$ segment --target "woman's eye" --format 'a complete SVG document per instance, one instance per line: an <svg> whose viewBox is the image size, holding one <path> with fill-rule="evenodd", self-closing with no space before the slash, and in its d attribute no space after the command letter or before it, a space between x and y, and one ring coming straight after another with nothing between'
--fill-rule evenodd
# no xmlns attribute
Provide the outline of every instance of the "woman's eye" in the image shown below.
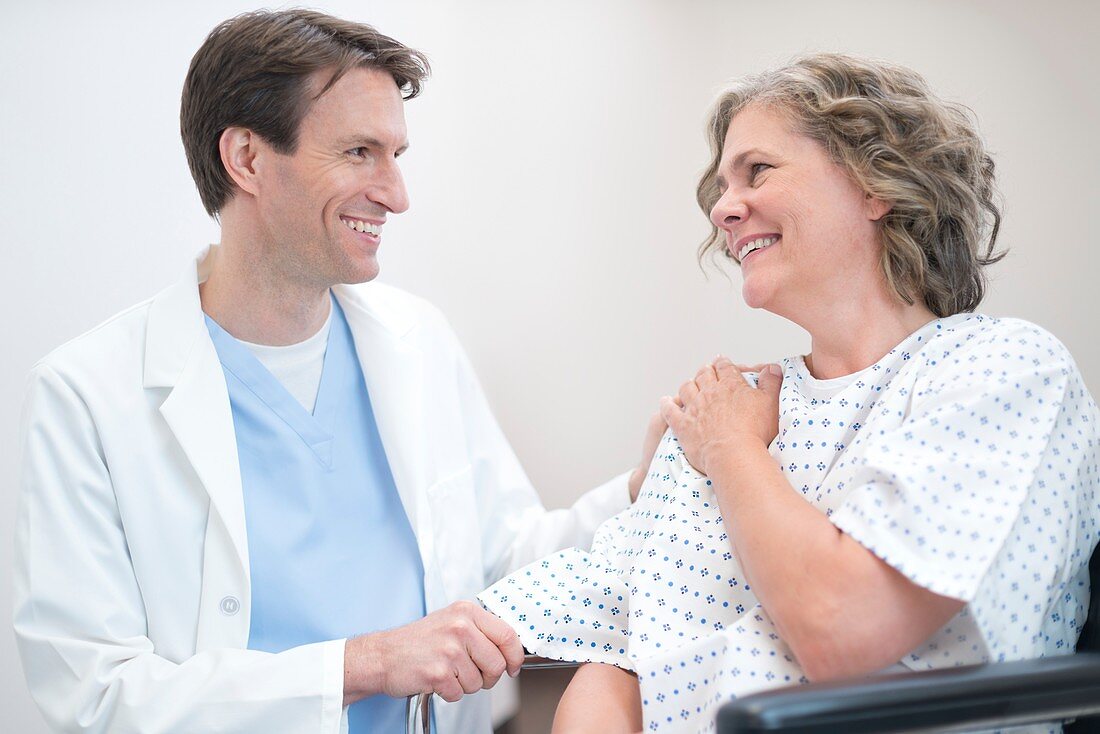
<svg viewBox="0 0 1100 734"><path fill-rule="evenodd" d="M771 168L770 164L762 163L755 163L750 166L750 179L755 180L760 173L767 169Z"/></svg>

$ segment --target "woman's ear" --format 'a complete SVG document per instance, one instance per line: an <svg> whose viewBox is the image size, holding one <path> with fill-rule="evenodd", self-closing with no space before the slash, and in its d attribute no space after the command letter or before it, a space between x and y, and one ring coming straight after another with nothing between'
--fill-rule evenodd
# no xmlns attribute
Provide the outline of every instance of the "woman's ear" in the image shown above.
<svg viewBox="0 0 1100 734"><path fill-rule="evenodd" d="M892 203L875 197L868 193L865 197L865 209L868 219L872 221L878 221L888 213L892 208Z"/></svg>
<svg viewBox="0 0 1100 734"><path fill-rule="evenodd" d="M219 139L219 150L222 163L226 171L237 187L249 194L258 194L258 180L255 162L261 140L249 130L239 127L229 127L224 130Z"/></svg>

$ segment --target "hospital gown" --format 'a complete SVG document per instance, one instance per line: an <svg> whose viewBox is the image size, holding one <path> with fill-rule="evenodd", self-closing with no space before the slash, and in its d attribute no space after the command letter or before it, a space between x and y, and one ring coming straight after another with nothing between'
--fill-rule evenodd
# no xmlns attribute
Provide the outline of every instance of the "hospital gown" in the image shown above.
<svg viewBox="0 0 1100 734"><path fill-rule="evenodd" d="M794 490L831 519L836 526L921 587L968 602L961 613L898 663L915 670L1070 653L1087 613L1089 590L1087 563L1100 529L1098 412L1069 353L1050 333L1023 321L964 314L933 321L912 334L878 362L856 374L822 381L811 376L800 356L784 360L778 434L769 448ZM569 549L530 564L478 595L484 606L514 626L527 650L548 658L609 663L637 673L643 701L644 731L711 731L718 705L730 698L807 679L744 578L709 481L688 464L674 435L665 434L634 506L601 525L591 552Z"/></svg>

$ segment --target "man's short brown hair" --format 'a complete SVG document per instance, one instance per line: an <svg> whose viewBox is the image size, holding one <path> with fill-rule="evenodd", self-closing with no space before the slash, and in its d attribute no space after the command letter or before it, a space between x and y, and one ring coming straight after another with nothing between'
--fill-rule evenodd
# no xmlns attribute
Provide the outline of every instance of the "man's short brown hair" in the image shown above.
<svg viewBox="0 0 1100 734"><path fill-rule="evenodd" d="M382 34L369 25L342 20L316 11L292 9L274 12L259 11L242 14L217 25L193 57L183 88L181 107L181 133L189 166L205 209L214 218L233 195L234 185L220 160L219 141L224 130L233 126L246 128L262 137L279 152L290 154L296 150L300 123L314 101L326 93L349 69L363 67L390 73L405 99L416 97L430 70L426 56ZM332 72L320 89L312 94L311 77L322 70Z"/></svg>

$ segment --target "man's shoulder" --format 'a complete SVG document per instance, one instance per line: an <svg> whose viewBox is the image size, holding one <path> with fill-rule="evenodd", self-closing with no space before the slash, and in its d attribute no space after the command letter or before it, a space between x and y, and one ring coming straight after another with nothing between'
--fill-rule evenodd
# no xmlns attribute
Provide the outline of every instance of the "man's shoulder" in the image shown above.
<svg viewBox="0 0 1100 734"><path fill-rule="evenodd" d="M153 299L149 298L120 311L92 328L60 345L43 357L38 363L58 369L72 363L92 359L101 359L105 358L117 360L119 356L119 349L132 349L135 341L143 341L150 307Z"/></svg>
<svg viewBox="0 0 1100 734"><path fill-rule="evenodd" d="M450 332L449 324L439 308L426 299L395 286L375 281L365 283L339 286L339 295L345 300L369 313L372 317L394 332L402 334L418 329Z"/></svg>
<svg viewBox="0 0 1100 734"><path fill-rule="evenodd" d="M149 312L153 298L149 298L120 311L94 327L60 345L36 362L31 372L45 370L55 372L63 378L77 379L82 375L92 375L101 379L127 372L124 366L128 359L133 362L135 370L140 371L140 357L144 348Z"/></svg>

